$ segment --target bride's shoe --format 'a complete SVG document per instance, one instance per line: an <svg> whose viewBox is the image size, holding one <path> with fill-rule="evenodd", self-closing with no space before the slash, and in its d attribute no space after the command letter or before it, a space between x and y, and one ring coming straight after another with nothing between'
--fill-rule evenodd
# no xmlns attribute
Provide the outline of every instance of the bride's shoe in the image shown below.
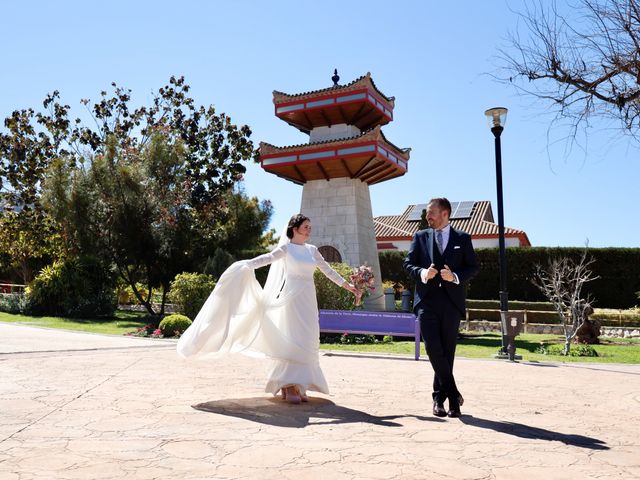
<svg viewBox="0 0 640 480"><path fill-rule="evenodd" d="M297 386L294 388L296 389L296 393L299 395L302 402L309 402L308 397L307 395L302 393L300 388L301 387Z"/></svg>
<svg viewBox="0 0 640 480"><path fill-rule="evenodd" d="M286 390L286 400L288 403L295 404L300 404L302 400L295 387L287 387Z"/></svg>

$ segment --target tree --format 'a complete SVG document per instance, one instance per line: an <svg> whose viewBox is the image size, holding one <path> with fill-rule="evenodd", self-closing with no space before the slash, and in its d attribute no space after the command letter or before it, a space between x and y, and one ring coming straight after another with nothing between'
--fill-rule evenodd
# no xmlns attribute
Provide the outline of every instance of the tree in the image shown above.
<svg viewBox="0 0 640 480"><path fill-rule="evenodd" d="M65 237L82 253L96 253L115 266L123 279L131 288L138 301L152 314L163 314L165 301L171 282L177 273L194 269L192 252L201 240L199 225L207 223L215 224L216 210L194 200L191 194L191 174L187 158L188 153L180 139L174 140L158 132L142 150L133 146L121 147L115 137L109 137L104 155L100 154L91 159L86 168L79 168L62 160L54 162L44 186L44 203L66 233ZM152 292L157 286L162 292L162 301L158 310L152 303ZM138 290L138 281L145 285L145 291Z"/></svg>
<svg viewBox="0 0 640 480"><path fill-rule="evenodd" d="M595 260L587 256L586 248L579 261L575 261L567 257L551 259L546 270L538 264L532 281L543 293L554 306L561 320L565 338L563 355L569 355L571 342L576 335L580 327L584 325L591 310L592 298L583 298L582 288L584 284L597 279L589 267Z"/></svg>
<svg viewBox="0 0 640 480"><path fill-rule="evenodd" d="M240 251L257 248L262 242L264 233L267 228L273 212L273 207L269 200L259 201L258 197L248 197L241 186L237 191L230 190L224 198L224 203L219 220L221 231L219 247L236 256Z"/></svg>
<svg viewBox="0 0 640 480"><path fill-rule="evenodd" d="M522 38L519 31L509 37L509 50L500 50L500 62L507 73L501 80L513 83L522 91L544 101L556 110L556 115L553 123L568 120L571 127L569 139L574 140L579 127L589 127L591 118L612 119L628 134L640 142L640 0L578 0L571 18L567 18L558 11L555 3L548 6L542 2L527 4L524 11L519 14L523 21L528 34Z"/></svg>
<svg viewBox="0 0 640 480"><path fill-rule="evenodd" d="M241 162L251 159L257 160L257 153L250 139L251 131L249 126L236 126L225 113L216 113L214 106L196 106L194 99L188 96L190 88L181 77L172 76L168 84L157 91L151 105L134 108L130 105L132 92L112 82L113 92L111 96L105 91L101 91L101 100L89 108L90 101L86 99L81 100L92 115L95 126L80 125L71 132L71 141L86 146L95 154L105 154L108 139L112 137L119 148L141 151L156 133L161 133L172 141L180 140L183 146L192 201L203 206L214 206L227 191L240 179L247 169Z"/></svg>
<svg viewBox="0 0 640 480"><path fill-rule="evenodd" d="M59 254L61 247L61 239L57 232L57 227L50 217L41 208L23 208L19 211L5 211L0 214L0 247L6 268L18 274L23 284L27 284L34 278L34 272L40 269L45 263Z"/></svg>
<svg viewBox="0 0 640 480"><path fill-rule="evenodd" d="M24 214L24 222L13 221L13 237L33 240L38 223L34 219L44 218L37 245L43 244L47 238L61 238L66 255L97 254L117 266L123 278L135 289L135 281L143 281L148 292L137 292L150 313L157 313L150 304L152 288L161 287L165 295L172 275L180 271L193 269L206 258L197 253L214 251L224 223L226 197L245 172L244 161L257 158L248 127L234 125L226 114L216 112L213 106L197 106L188 93L190 89L182 77L171 77L169 84L159 89L149 106L132 107L131 91L112 84L113 92L102 91L98 102L92 105L89 99L81 100L91 115L93 124L68 120L69 106L59 103L59 92L48 95L43 104L46 113L35 113L32 109L16 111L4 121L7 133L0 133L0 193L36 216ZM5 248L5 241L0 246L4 259L9 251L16 259L33 261L34 256L45 257L45 249L36 250L31 242L16 243L23 249ZM46 185L47 210L42 209L42 185Z"/></svg>
<svg viewBox="0 0 640 480"><path fill-rule="evenodd" d="M56 91L46 97L43 103L46 113L37 113L30 109L17 110L4 120L5 132L0 132L0 190L3 206L0 210L0 248L7 259L8 266L17 272L25 284L33 279L33 271L38 269L59 250L60 240L56 233L56 227L43 209L39 201L40 191L44 173L54 158L69 154L68 145L65 140L70 131L70 123L67 117L69 106L58 104L59 93Z"/></svg>

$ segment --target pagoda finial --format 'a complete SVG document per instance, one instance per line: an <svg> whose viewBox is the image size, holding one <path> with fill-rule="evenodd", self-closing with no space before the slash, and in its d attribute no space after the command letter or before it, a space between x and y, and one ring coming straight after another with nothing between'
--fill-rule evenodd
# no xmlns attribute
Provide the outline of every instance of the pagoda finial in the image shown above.
<svg viewBox="0 0 640 480"><path fill-rule="evenodd" d="M337 69L334 69L334 74L331 78L334 84L334 86L338 86L338 81L339 83L340 78L338 74Z"/></svg>

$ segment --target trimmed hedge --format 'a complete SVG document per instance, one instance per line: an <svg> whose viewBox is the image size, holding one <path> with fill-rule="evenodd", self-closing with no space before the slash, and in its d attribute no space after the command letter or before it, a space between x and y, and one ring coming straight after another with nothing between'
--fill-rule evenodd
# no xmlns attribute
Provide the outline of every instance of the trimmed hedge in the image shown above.
<svg viewBox="0 0 640 480"><path fill-rule="evenodd" d="M639 302L636 293L640 288L640 248L590 248L589 253L596 261L590 266L594 274L600 278L586 284L584 288L585 295L592 294L596 307L631 308ZM537 287L531 283L536 264L546 267L550 258L566 256L578 261L585 248L569 247L524 247L524 248L506 248L507 264L507 282L509 297L523 301L532 302L545 301L544 297ZM477 299L499 299L499 252L497 248L475 250L481 269L469 284L467 297ZM407 252L395 251L387 251L379 253L382 279L401 283L407 288L413 291L413 284L404 271L402 264Z"/></svg>
<svg viewBox="0 0 640 480"><path fill-rule="evenodd" d="M585 284L584 295L591 294L595 300L595 306L602 307L629 308L637 303L636 291L640 288L640 248L589 248L589 254L596 260L591 266L593 273L601 278ZM543 294L531 282L537 264L547 267L550 258L566 256L578 261L585 248L564 248L530 247L528 248L510 248L506 249L507 259L508 291L510 297L526 301L545 301ZM475 298L497 298L499 290L499 255L498 248L492 249L479 249L477 253L481 266L480 272L470 283L469 296Z"/></svg>
<svg viewBox="0 0 640 480"><path fill-rule="evenodd" d="M191 319L186 316L179 314L172 314L163 318L159 325L159 329L160 329L164 337L177 337L181 336L184 332L192 323Z"/></svg>

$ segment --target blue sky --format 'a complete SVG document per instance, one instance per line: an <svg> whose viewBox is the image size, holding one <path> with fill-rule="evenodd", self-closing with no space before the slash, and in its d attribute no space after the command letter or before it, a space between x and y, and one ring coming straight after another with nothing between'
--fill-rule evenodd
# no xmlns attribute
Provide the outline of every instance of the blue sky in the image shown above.
<svg viewBox="0 0 640 480"><path fill-rule="evenodd" d="M502 139L505 225L525 230L534 246L583 246L587 240L592 247L638 247L640 243L639 201L640 147L598 123L581 142L588 144L586 150L575 147L568 154L564 143L553 142L567 131L548 129L551 118L546 104L518 95L513 88L496 83L488 74L496 70L496 49L504 45L507 32L516 28L520 0L440 2L430 1L220 1L52 2L47 1L4 2L0 14L0 43L2 50L0 85L0 116L5 117L16 108L37 107L48 92L58 89L74 115L83 115L82 98L94 99L114 81L133 90L134 102L149 103L152 91L166 84L171 75L184 75L198 104L212 105L253 130L252 140L284 145L307 142L309 138L273 116L272 90L294 93L328 87L334 67L345 84L369 71L383 94L396 97L394 121L382 130L397 146L413 148L407 175L370 188L374 215L400 214L408 204L425 202L429 197L446 196L452 200L490 200L496 209L494 145L483 111L496 105L510 109ZM302 188L262 171L259 166L249 166L244 186L248 194L273 201L275 212L271 225L278 230L299 207Z"/></svg>

